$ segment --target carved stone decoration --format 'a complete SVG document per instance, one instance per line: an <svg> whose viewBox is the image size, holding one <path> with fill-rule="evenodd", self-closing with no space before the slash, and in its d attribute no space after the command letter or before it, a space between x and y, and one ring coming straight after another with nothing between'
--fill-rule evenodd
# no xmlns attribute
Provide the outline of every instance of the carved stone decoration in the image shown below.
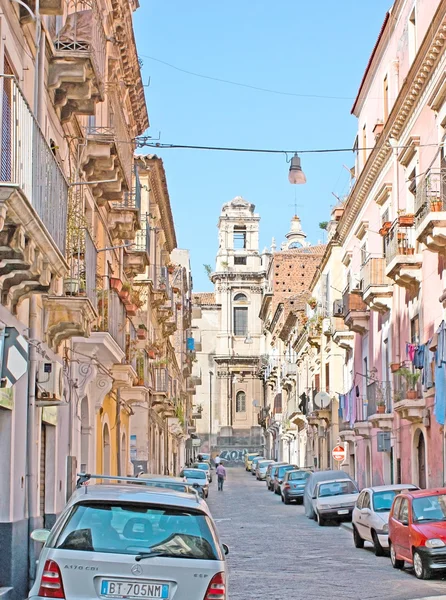
<svg viewBox="0 0 446 600"><path fill-rule="evenodd" d="M114 364L111 370L111 374L113 378L113 388L116 389L127 387L132 387L134 382L137 378L137 374L131 365L127 364Z"/></svg>
<svg viewBox="0 0 446 600"><path fill-rule="evenodd" d="M45 328L48 344L56 352L63 341L75 336L87 337L90 335L91 325L96 317L96 313L90 300L85 297L50 296L44 299L45 317Z"/></svg>
<svg viewBox="0 0 446 600"><path fill-rule="evenodd" d="M96 377L95 386L91 386L91 391L94 398L96 412L100 409L105 398L110 392L112 389L113 383L113 379L109 376L101 374Z"/></svg>
<svg viewBox="0 0 446 600"><path fill-rule="evenodd" d="M87 389L90 383L96 378L98 373L98 369L96 365L92 362L81 362L77 364L76 370L77 372L75 382L76 380L77 393L80 398L83 398L87 393Z"/></svg>

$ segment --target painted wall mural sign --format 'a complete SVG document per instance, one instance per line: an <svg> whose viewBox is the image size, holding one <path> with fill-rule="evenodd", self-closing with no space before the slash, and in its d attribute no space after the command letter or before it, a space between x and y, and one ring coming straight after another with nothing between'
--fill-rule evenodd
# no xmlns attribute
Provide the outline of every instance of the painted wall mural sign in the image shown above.
<svg viewBox="0 0 446 600"><path fill-rule="evenodd" d="M253 451L257 451L257 449L252 450L252 449L245 448L243 449L224 449L219 452L220 457L224 460L229 462L240 463L244 463L245 455L249 452ZM259 448L258 451L262 451Z"/></svg>

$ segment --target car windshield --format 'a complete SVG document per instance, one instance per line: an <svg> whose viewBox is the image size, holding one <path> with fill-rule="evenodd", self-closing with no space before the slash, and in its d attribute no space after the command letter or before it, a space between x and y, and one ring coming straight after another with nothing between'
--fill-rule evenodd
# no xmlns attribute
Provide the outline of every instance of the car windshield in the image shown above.
<svg viewBox="0 0 446 600"><path fill-rule="evenodd" d="M260 457L256 456L257 457L254 457L252 461L253 463L257 463L262 460L264 459L264 457Z"/></svg>
<svg viewBox="0 0 446 600"><path fill-rule="evenodd" d="M446 495L440 494L442 495L434 495L414 499L412 504L413 520L415 522L442 521L446 521Z"/></svg>
<svg viewBox="0 0 446 600"><path fill-rule="evenodd" d="M209 517L202 513L176 507L156 506L141 504L117 503L91 503L78 504L73 507L62 530L50 547L73 551L98 552L118 554L156 553L157 556L210 560L219 560L218 542Z"/></svg>
<svg viewBox="0 0 446 600"><path fill-rule="evenodd" d="M193 465L193 469L194 468L200 469L205 471L209 470L209 465L206 463L197 463Z"/></svg>
<svg viewBox="0 0 446 600"><path fill-rule="evenodd" d="M270 463L270 461L259 461L257 464L259 468L267 468Z"/></svg>
<svg viewBox="0 0 446 600"><path fill-rule="evenodd" d="M385 490L387 491L375 492L373 495L373 508L375 512L390 512L391 507L395 496L401 492L397 490Z"/></svg>
<svg viewBox="0 0 446 600"><path fill-rule="evenodd" d="M284 465L286 466L279 467L277 473L278 478L280 478L288 471L296 469L297 468L293 465Z"/></svg>
<svg viewBox="0 0 446 600"><path fill-rule="evenodd" d="M297 472L293 472L289 473L288 477L288 481L295 480L306 480L309 476L309 472L301 471L295 471Z"/></svg>
<svg viewBox="0 0 446 600"><path fill-rule="evenodd" d="M185 477L189 479L201 479L205 480L206 479L206 475L205 471L197 470L193 470L187 469L182 472L182 476Z"/></svg>
<svg viewBox="0 0 446 600"><path fill-rule="evenodd" d="M349 494L357 493L358 491L354 483L348 480L336 482L324 483L319 485L318 493L318 497L322 497L335 496Z"/></svg>
<svg viewBox="0 0 446 600"><path fill-rule="evenodd" d="M155 480L151 481L147 480L148 481L141 480L142 485L152 487L156 487L165 489L169 489L179 491L188 491L189 486L180 482L157 481Z"/></svg>

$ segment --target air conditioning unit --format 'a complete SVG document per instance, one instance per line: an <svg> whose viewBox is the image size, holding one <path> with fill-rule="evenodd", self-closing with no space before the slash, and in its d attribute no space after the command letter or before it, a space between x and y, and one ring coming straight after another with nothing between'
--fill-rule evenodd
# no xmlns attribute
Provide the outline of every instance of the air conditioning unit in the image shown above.
<svg viewBox="0 0 446 600"><path fill-rule="evenodd" d="M325 335L331 335L332 331L331 322L330 318L324 318L322 322L322 330Z"/></svg>
<svg viewBox="0 0 446 600"><path fill-rule="evenodd" d="M48 400L61 401L63 396L63 368L62 364L55 362L41 362L39 365L37 379L37 400Z"/></svg>
<svg viewBox="0 0 446 600"><path fill-rule="evenodd" d="M362 286L363 288L362 281L362 280L357 277L353 277L351 281L350 287L350 291L353 292L358 292L362 291Z"/></svg>
<svg viewBox="0 0 446 600"><path fill-rule="evenodd" d="M340 299L336 300L335 300L333 304L333 315L336 316L343 316L343 301Z"/></svg>

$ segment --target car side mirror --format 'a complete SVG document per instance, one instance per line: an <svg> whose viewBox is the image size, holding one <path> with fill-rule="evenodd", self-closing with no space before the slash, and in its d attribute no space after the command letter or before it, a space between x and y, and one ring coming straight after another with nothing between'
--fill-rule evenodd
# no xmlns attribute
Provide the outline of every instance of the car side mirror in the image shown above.
<svg viewBox="0 0 446 600"><path fill-rule="evenodd" d="M30 535L31 539L34 541L41 543L46 543L49 537L50 533L50 531L46 529L37 529L33 531L32 531Z"/></svg>
<svg viewBox="0 0 446 600"><path fill-rule="evenodd" d="M229 553L229 547L225 544L223 542L222 547L225 555L228 555Z"/></svg>
<svg viewBox="0 0 446 600"><path fill-rule="evenodd" d="M318 496L314 495L313 494L312 499L316 499L317 497Z"/></svg>
<svg viewBox="0 0 446 600"><path fill-rule="evenodd" d="M367 515L371 514L371 509L369 508L362 508L360 512Z"/></svg>
<svg viewBox="0 0 446 600"><path fill-rule="evenodd" d="M409 523L407 519L406 520L402 520L401 523L402 525L407 526L409 525Z"/></svg>

